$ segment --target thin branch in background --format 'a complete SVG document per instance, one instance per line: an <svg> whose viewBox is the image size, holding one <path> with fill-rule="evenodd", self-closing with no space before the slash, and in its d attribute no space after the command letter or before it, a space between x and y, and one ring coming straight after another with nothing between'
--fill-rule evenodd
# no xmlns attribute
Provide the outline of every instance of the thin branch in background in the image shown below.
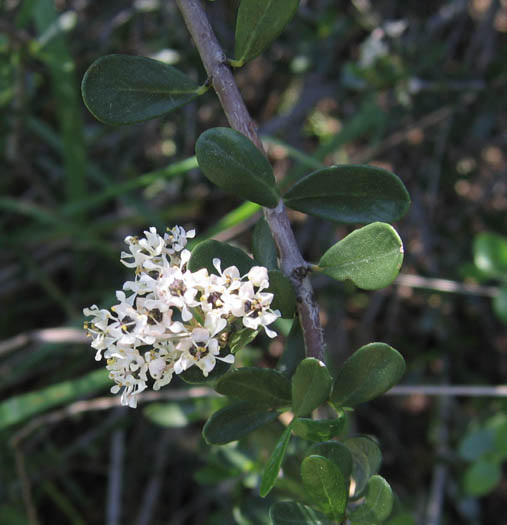
<svg viewBox="0 0 507 525"><path fill-rule="evenodd" d="M250 116L236 84L224 53L209 22L200 0L177 0L177 4L199 53L201 59L231 127L248 137L264 155L264 150L254 122ZM319 310L314 298L313 289L308 274L308 265L301 255L282 201L275 208L263 210L279 252L281 269L288 276L296 291L298 311L308 356L324 360L324 340L319 318Z"/></svg>
<svg viewBox="0 0 507 525"><path fill-rule="evenodd" d="M439 396L466 397L489 397L496 398L507 397L507 385L488 386L472 385L474 386L462 385L404 385L394 387L386 393L386 395L403 396L416 395Z"/></svg>
<svg viewBox="0 0 507 525"><path fill-rule="evenodd" d="M121 428L113 431L110 441L110 459L107 492L106 517L106 525L121 525L121 518L122 500L125 453L125 430ZM122 408L119 409L123 412Z"/></svg>
<svg viewBox="0 0 507 525"><path fill-rule="evenodd" d="M27 512L28 521L30 525L39 525L40 521L39 522L38 514L33 499L30 479L27 473L24 456L19 443L14 444L14 454L16 466L16 470L21 484L23 501Z"/></svg>
<svg viewBox="0 0 507 525"><path fill-rule="evenodd" d="M434 278L430 278L417 275L403 274L399 274L394 282L396 285L430 290L439 292L481 296L492 298L499 294L499 288L495 286L486 286L470 283L463 283L446 279Z"/></svg>
<svg viewBox="0 0 507 525"><path fill-rule="evenodd" d="M170 443L173 437L172 430L166 430L162 433L162 437L158 440L158 444L155 451L155 457L153 463L154 466L151 471L150 479L146 486L143 496L141 505L136 522L137 525L148 525L152 522L153 514L156 508L163 482L163 476L165 468L169 458Z"/></svg>

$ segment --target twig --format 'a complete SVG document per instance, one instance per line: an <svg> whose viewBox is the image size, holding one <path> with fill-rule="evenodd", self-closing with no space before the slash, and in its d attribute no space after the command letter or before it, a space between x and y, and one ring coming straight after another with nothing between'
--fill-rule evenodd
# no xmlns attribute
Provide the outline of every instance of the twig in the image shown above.
<svg viewBox="0 0 507 525"><path fill-rule="evenodd" d="M507 397L507 385L487 386L448 385L404 385L395 387L385 393L388 395L402 395L400 396L413 395L443 396L464 397Z"/></svg>
<svg viewBox="0 0 507 525"><path fill-rule="evenodd" d="M250 116L236 84L225 55L208 20L200 0L176 0L177 4L199 53L205 68L231 127L245 135L264 153L263 147L254 122ZM314 299L313 289L308 276L308 265L304 260L299 250L282 201L281 200L276 208L263 210L279 251L281 269L289 278L295 288L299 315L308 356L324 360L324 345L322 331L320 324L318 307Z"/></svg>
<svg viewBox="0 0 507 525"><path fill-rule="evenodd" d="M18 443L14 447L14 453L17 473L21 483L23 500L27 511L28 521L30 525L39 525L39 521L37 511L33 501L30 480L25 467L24 455Z"/></svg>
<svg viewBox="0 0 507 525"><path fill-rule="evenodd" d="M498 287L492 286L486 286L470 283L463 283L445 279L437 278L431 278L415 275L403 274L399 274L394 283L400 286L405 286L413 288L418 288L432 290L439 292L464 294L469 295L483 296L492 298L498 295L499 291Z"/></svg>
<svg viewBox="0 0 507 525"><path fill-rule="evenodd" d="M106 525L120 525L121 521L121 499L122 489L123 469L125 449L125 429L118 429L113 432L111 439L110 452L110 460L108 481L107 494Z"/></svg>

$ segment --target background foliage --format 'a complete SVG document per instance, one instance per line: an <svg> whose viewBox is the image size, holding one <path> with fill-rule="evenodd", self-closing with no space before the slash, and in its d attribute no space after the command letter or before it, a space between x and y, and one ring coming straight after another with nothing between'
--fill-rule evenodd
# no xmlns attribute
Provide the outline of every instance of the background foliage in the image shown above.
<svg viewBox="0 0 507 525"><path fill-rule="evenodd" d="M196 168L195 138L210 127L227 125L215 96L211 92L164 118L120 129L95 122L82 103L79 86L83 73L96 58L113 52L149 56L183 69L199 86L207 79L173 2L150 0L118 2L4 0L0 25L0 138L3 168L0 202L0 285L1 463L0 522L25 524L35 508L41 523L118 523L163 523L265 523L270 498L293 497L299 488L281 479L265 501L257 498L260 471L280 432L281 422L272 422L236 444L218 448L206 446L200 434L204 419L222 403L175 381L167 395L183 399L169 403L161 398L133 412L101 398L109 384L81 333L81 307L95 303L108 306L124 279L118 259L124 237L150 226L195 225L202 239L213 237L251 247L252 225L259 219L257 204L241 202L209 183ZM505 235L506 192L505 115L507 3L502 0L440 1L422 2L303 0L294 20L268 50L236 73L237 82L265 139L277 179L287 187L310 171L332 164L367 162L399 174L413 198L409 214L396 226L406 246L402 277L386 290L367 292L317 276L313 281L318 291L330 360L338 367L356 348L378 339L400 350L407 362L405 384L501 384L507 375L506 338L500 299L491 300L491 287L505 281L505 265L483 264L492 243L486 232ZM399 496L400 523L423 523L438 497L444 500L442 519L449 523L495 523L505 506L505 482L501 476L507 431L504 401L500 398L433 398L417 392L405 397L385 397L357 408L347 420L345 433L374 433L382 444L382 472ZM290 212L305 259L313 261L352 229ZM240 356L242 365L274 366L291 328L282 322L277 340L256 339ZM209 16L224 47L233 56L237 0L208 2ZM471 290L451 284L465 281L490 286ZM447 284L410 279L408 275L451 280ZM289 459L283 468L289 475L296 466ZM289 453L298 453L298 440L292 439ZM33 506L22 503L28 491ZM448 483L437 484L443 471Z"/></svg>

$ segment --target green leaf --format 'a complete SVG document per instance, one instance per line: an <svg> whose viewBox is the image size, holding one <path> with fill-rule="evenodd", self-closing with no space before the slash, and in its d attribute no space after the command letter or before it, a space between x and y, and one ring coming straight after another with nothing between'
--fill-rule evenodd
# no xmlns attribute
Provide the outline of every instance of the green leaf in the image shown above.
<svg viewBox="0 0 507 525"><path fill-rule="evenodd" d="M107 55L96 60L88 69L83 78L82 85L82 93L84 102L89 111L100 121L112 125L124 125L159 117L189 102L204 91L191 79L173 67L156 60L144 57L124 55Z"/></svg>
<svg viewBox="0 0 507 525"><path fill-rule="evenodd" d="M328 400L332 384L332 379L327 368L323 362L314 358L305 358L298 366L292 378L292 405L295 416L305 416Z"/></svg>
<svg viewBox="0 0 507 525"><path fill-rule="evenodd" d="M220 360L217 360L215 366L208 376L204 376L201 369L196 366L192 366L177 376L186 383L191 384L207 384L212 385L229 370L231 365Z"/></svg>
<svg viewBox="0 0 507 525"><path fill-rule="evenodd" d="M495 456L503 460L507 459L507 414L500 412L488 419L486 423L486 428L492 431L494 435L494 452Z"/></svg>
<svg viewBox="0 0 507 525"><path fill-rule="evenodd" d="M346 360L336 378L330 400L335 407L354 406L378 397L399 382L405 371L405 362L400 353L385 343L371 343L362 347Z"/></svg>
<svg viewBox="0 0 507 525"><path fill-rule="evenodd" d="M287 447L290 440L291 432L291 423L284 430L267 462L261 479L260 492L261 497L265 497L271 490L275 484L281 466L286 453Z"/></svg>
<svg viewBox="0 0 507 525"><path fill-rule="evenodd" d="M347 503L348 483L345 477L338 466L327 458L316 455L310 455L303 460L301 467L301 473L305 489L311 502L327 514L332 516L335 520L339 520L343 517Z"/></svg>
<svg viewBox="0 0 507 525"><path fill-rule="evenodd" d="M209 129L199 136L195 146L196 155L200 167L206 177L219 187L242 198L271 208L276 207L280 197L273 174L272 167L266 158L251 141L242 134L230 128L222 128L218 127Z"/></svg>
<svg viewBox="0 0 507 525"><path fill-rule="evenodd" d="M225 444L240 439L259 427L276 419L279 414L275 411L269 411L264 408L252 403L245 401L241 401L232 404L214 413L208 420L204 426L203 431L203 436L208 444Z"/></svg>
<svg viewBox="0 0 507 525"><path fill-rule="evenodd" d="M493 309L498 318L503 322L507 324L507 284L504 284L499 290L497 295L493 299Z"/></svg>
<svg viewBox="0 0 507 525"><path fill-rule="evenodd" d="M391 487L385 479L378 475L374 475L368 482L365 497L365 502L353 510L349 516L350 520L353 525L377 525L387 519L392 512L393 504L393 495Z"/></svg>
<svg viewBox="0 0 507 525"><path fill-rule="evenodd" d="M477 497L485 495L495 489L500 482L502 473L501 463L487 458L483 458L474 463L464 472L463 485L465 491L468 495Z"/></svg>
<svg viewBox="0 0 507 525"><path fill-rule="evenodd" d="M258 330L254 330L249 328L244 328L233 332L229 337L228 344L230 351L234 354L246 346L255 339L258 334Z"/></svg>
<svg viewBox="0 0 507 525"><path fill-rule="evenodd" d="M345 417L341 416L335 419L315 420L307 418L299 418L295 419L292 428L293 433L299 437L307 440L320 442L329 440L340 433L342 431L345 421Z"/></svg>
<svg viewBox="0 0 507 525"><path fill-rule="evenodd" d="M393 227L385 223L377 222L354 231L325 252L318 265L324 274L341 281L349 279L360 288L368 290L375 290L390 285L399 272L403 259L403 248L402 241Z"/></svg>
<svg viewBox="0 0 507 525"><path fill-rule="evenodd" d="M407 212L410 204L410 197L402 181L394 174L386 170L372 166L352 165L344 165L321 169L310 174L299 181L284 195L284 201L287 207L325 219L343 223L368 223L377 221L390 222L398 220Z"/></svg>
<svg viewBox="0 0 507 525"><path fill-rule="evenodd" d="M246 367L235 369L230 371L220 379L216 386L216 391L222 394L230 397L247 401L269 407L280 407L290 405L291 396L290 391L290 384L287 378L282 374L276 370L253 367Z"/></svg>
<svg viewBox="0 0 507 525"><path fill-rule="evenodd" d="M283 318L292 318L294 315L296 307L296 295L294 289L289 280L281 271L276 269L268 271L269 281L269 288L265 291L274 294L273 300L270 307L274 310L280 310Z"/></svg>
<svg viewBox="0 0 507 525"><path fill-rule="evenodd" d="M305 456L315 455L324 457L338 466L345 479L348 487L349 480L352 470L353 461L352 456L348 448L342 443L333 440L314 444L306 451Z"/></svg>
<svg viewBox="0 0 507 525"><path fill-rule="evenodd" d="M258 56L281 32L294 15L299 4L299 0L242 0L239 8L236 26L235 47L235 59L230 63L235 67L240 67L246 62Z"/></svg>
<svg viewBox="0 0 507 525"><path fill-rule="evenodd" d="M254 229L252 239L252 252L255 259L262 265L271 270L277 269L277 253L276 246L267 222L263 217L257 223Z"/></svg>
<svg viewBox="0 0 507 525"><path fill-rule="evenodd" d="M188 265L190 271L195 272L202 268L206 268L210 274L212 273L218 275L218 271L213 264L213 259L218 258L221 262L221 269L222 271L231 266L236 266L242 276L245 274L255 265L255 261L248 256L244 251L239 248L214 240L205 240L197 245L193 250Z"/></svg>
<svg viewBox="0 0 507 525"><path fill-rule="evenodd" d="M483 233L476 236L474 240L474 261L477 267L491 276L507 280L507 237L492 233Z"/></svg>
<svg viewBox="0 0 507 525"><path fill-rule="evenodd" d="M37 414L87 395L100 391L111 385L107 370L101 369L87 374L81 377L52 385L39 390L11 397L0 403L0 429L6 428L10 426L21 422Z"/></svg>
<svg viewBox="0 0 507 525"><path fill-rule="evenodd" d="M305 505L294 502L277 502L271 506L269 514L272 521L273 525L332 525L333 523L323 514Z"/></svg>
<svg viewBox="0 0 507 525"><path fill-rule="evenodd" d="M355 486L353 497L358 497L363 491L372 475L377 473L382 460L381 452L376 442L372 439L366 436L357 436L345 440L344 444L350 452L352 456L352 472L351 476Z"/></svg>

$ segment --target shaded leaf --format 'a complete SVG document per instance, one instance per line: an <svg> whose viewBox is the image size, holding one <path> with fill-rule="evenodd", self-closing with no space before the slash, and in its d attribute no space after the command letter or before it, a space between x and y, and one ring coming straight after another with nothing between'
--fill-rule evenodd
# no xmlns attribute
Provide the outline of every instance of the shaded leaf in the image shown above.
<svg viewBox="0 0 507 525"><path fill-rule="evenodd" d="M252 252L255 259L262 265L271 270L277 269L277 253L276 246L269 227L265 219L261 218L257 223L253 231L252 244Z"/></svg>
<svg viewBox="0 0 507 525"><path fill-rule="evenodd" d="M271 506L269 514L272 521L273 525L332 525L333 523L323 514L305 505L294 502L278 502Z"/></svg>
<svg viewBox="0 0 507 525"><path fill-rule="evenodd" d="M336 377L330 400L335 407L352 406L374 399L382 394L398 383L405 371L405 362L400 353L385 343L371 343L362 347L346 360Z"/></svg>
<svg viewBox="0 0 507 525"><path fill-rule="evenodd" d="M321 169L310 174L299 181L284 195L284 201L287 207L322 218L342 223L368 223L377 221L390 222L398 220L406 213L410 204L410 197L402 181L394 174L386 170L372 166L352 165L344 165Z"/></svg>
<svg viewBox="0 0 507 525"><path fill-rule="evenodd" d="M294 320L286 342L284 351L278 363L279 370L287 377L291 377L298 365L305 357L305 348L301 326L297 316Z"/></svg>
<svg viewBox="0 0 507 525"><path fill-rule="evenodd" d="M292 378L292 405L295 416L302 416L307 414L327 401L331 390L332 383L332 379L327 368L324 363L314 358L305 358L298 366Z"/></svg>
<svg viewBox="0 0 507 525"><path fill-rule="evenodd" d="M306 418L299 418L295 419L292 428L294 434L304 439L312 441L326 441L337 435L342 431L345 421L344 417L342 416L335 419L317 420Z"/></svg>
<svg viewBox="0 0 507 525"><path fill-rule="evenodd" d="M294 289L289 280L281 271L276 269L268 271L269 279L269 288L264 291L274 294L273 300L270 307L274 310L280 310L283 318L290 318L294 316L296 305L296 295Z"/></svg>
<svg viewBox="0 0 507 525"><path fill-rule="evenodd" d="M459 444L458 449L460 456L467 460L472 461L477 459L491 451L494 447L494 441L495 435L493 429L481 427L481 428L468 432L463 438Z"/></svg>
<svg viewBox="0 0 507 525"><path fill-rule="evenodd" d="M208 444L223 444L240 439L259 427L276 419L279 414L274 411L270 411L258 405L245 401L242 401L232 404L214 413L208 420L204 426L203 431L203 436Z"/></svg>
<svg viewBox="0 0 507 525"><path fill-rule="evenodd" d="M377 525L387 519L392 512L393 504L393 494L390 486L384 478L378 475L374 475L369 480L366 488L365 501L358 507L353 510L349 516L350 520L353 525Z"/></svg>
<svg viewBox="0 0 507 525"><path fill-rule="evenodd" d="M338 466L327 458L316 455L310 455L305 458L301 465L301 473L305 489L311 502L327 514L332 516L336 520L341 519L344 514L347 502L348 484L343 474Z"/></svg>
<svg viewBox="0 0 507 525"><path fill-rule="evenodd" d="M260 490L260 494L263 498L269 493L275 484L281 466L286 453L287 447L290 440L291 432L291 423L285 429L279 439L273 451L266 464L261 480Z"/></svg>
<svg viewBox="0 0 507 525"><path fill-rule="evenodd" d="M400 238L394 228L386 223L376 222L354 231L348 235L325 252L318 265L324 274L341 281L349 279L360 288L370 290L380 289L391 284L399 272L403 259L403 246Z"/></svg>
<svg viewBox="0 0 507 525"><path fill-rule="evenodd" d="M286 377L276 370L253 367L245 367L232 370L222 377L218 382L216 386L216 391L224 395L262 405L272 407L278 407L290 405L291 394L290 393L290 384Z"/></svg>
<svg viewBox="0 0 507 525"><path fill-rule="evenodd" d="M82 93L84 102L89 111L100 121L112 125L129 124L159 117L189 102L204 91L190 78L173 67L156 60L144 57L125 55L107 55L96 60L88 69L83 78L82 85Z"/></svg>
<svg viewBox="0 0 507 525"><path fill-rule="evenodd" d="M244 199L272 208L276 206L279 200L279 194L270 163L251 141L242 134L230 128L210 128L199 136L195 146L196 155L200 167L206 177L219 187Z"/></svg>
<svg viewBox="0 0 507 525"><path fill-rule="evenodd" d="M353 461L352 456L348 448L344 444L337 441L325 441L327 442L318 443L311 446L305 453L306 456L312 455L316 455L324 457L331 461L338 466L346 481L347 486L348 488L349 478L351 474Z"/></svg>
<svg viewBox="0 0 507 525"><path fill-rule="evenodd" d="M255 265L255 261L248 256L244 251L231 245L214 240L206 240L196 245L192 252L191 257L188 263L188 268L193 272L197 271L202 268L206 268L210 274L212 273L218 275L218 272L213 265L213 259L218 257L221 261L221 267L222 271L231 266L236 266L242 276L245 274Z"/></svg>
<svg viewBox="0 0 507 525"><path fill-rule="evenodd" d="M353 497L359 496L365 488L370 477L378 472L382 459L381 452L376 442L372 439L366 436L357 436L345 440L344 444L348 449L352 456L352 476L355 486Z"/></svg>
<svg viewBox="0 0 507 525"><path fill-rule="evenodd" d="M235 40L235 60L230 62L238 68L246 62L259 55L280 33L294 15L300 0L242 0L238 11Z"/></svg>
<svg viewBox="0 0 507 525"><path fill-rule="evenodd" d="M231 365L220 360L217 360L215 366L208 376L204 376L201 369L196 366L192 366L177 376L186 383L191 384L213 384L229 370Z"/></svg>
<svg viewBox="0 0 507 525"><path fill-rule="evenodd" d="M504 284L499 290L497 295L493 299L493 309L498 318L505 323L507 323L507 284Z"/></svg>

